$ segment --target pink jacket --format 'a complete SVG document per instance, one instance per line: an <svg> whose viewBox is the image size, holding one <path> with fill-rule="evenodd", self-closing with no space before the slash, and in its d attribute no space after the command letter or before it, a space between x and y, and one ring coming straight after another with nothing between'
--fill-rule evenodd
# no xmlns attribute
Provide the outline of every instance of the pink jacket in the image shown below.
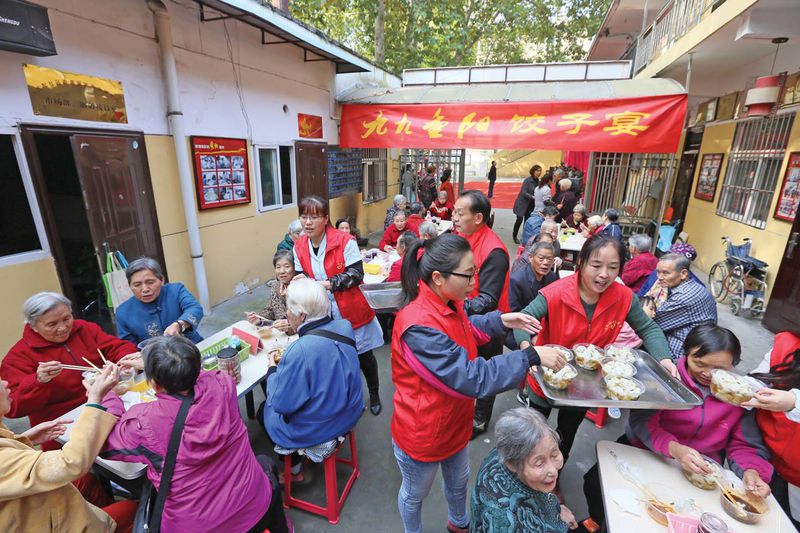
<svg viewBox="0 0 800 533"><path fill-rule="evenodd" d="M766 483L772 479L773 468L768 460L769 454L756 424L754 414L743 409L723 402L711 395L708 389L702 388L689 376L684 357L676 361L682 382L705 401L703 405L687 410L631 410L625 433L633 445L651 450L669 458L668 445L673 441L690 447L720 463L726 458L732 471L741 477L744 470L754 469Z"/></svg>
<svg viewBox="0 0 800 533"><path fill-rule="evenodd" d="M165 504L161 527L164 533L179 531L218 531L245 532L255 525L267 511L272 495L270 482L256 459L249 442L247 430L240 416L235 385L231 377L219 371L201 371L194 388L195 398L188 413L179 449L170 492ZM126 413L120 398L111 391L103 401L103 406L120 419L108 437L102 456L129 462L147 463L147 476L157 489L160 483L162 461L165 456L173 425L180 406L180 400L168 394L159 393L155 402L134 405Z"/></svg>
<svg viewBox="0 0 800 533"><path fill-rule="evenodd" d="M647 278L656 268L658 260L651 252L646 252L638 255L625 263L621 277L624 284L631 288L632 292L638 292Z"/></svg>

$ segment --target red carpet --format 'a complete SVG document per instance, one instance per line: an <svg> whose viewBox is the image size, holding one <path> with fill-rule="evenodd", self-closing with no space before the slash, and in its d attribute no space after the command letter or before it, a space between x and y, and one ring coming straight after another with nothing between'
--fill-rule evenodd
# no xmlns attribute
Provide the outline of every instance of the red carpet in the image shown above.
<svg viewBox="0 0 800 533"><path fill-rule="evenodd" d="M512 209L515 200L521 187L521 181L517 182L496 182L493 191L493 195L491 202L493 208ZM485 193L488 191L488 181L482 182L467 182L463 185L465 189L479 190Z"/></svg>

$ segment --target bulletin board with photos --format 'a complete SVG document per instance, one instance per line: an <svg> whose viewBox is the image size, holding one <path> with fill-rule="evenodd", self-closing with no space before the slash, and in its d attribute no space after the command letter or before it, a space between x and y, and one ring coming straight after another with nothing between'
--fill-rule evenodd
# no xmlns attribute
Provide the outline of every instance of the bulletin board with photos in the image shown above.
<svg viewBox="0 0 800 533"><path fill-rule="evenodd" d="M789 159L777 203L774 217L781 220L792 221L795 219L800 203L800 152L794 152L789 155Z"/></svg>
<svg viewBox="0 0 800 533"><path fill-rule="evenodd" d="M717 187L723 158L725 154L719 153L714 154L704 154L702 160L695 192L695 197L702 200L713 202Z"/></svg>
<svg viewBox="0 0 800 533"><path fill-rule="evenodd" d="M247 154L247 141L242 139L191 136L191 145L195 170L197 195L199 209L202 210L233 205L250 203L250 191L249 168Z"/></svg>

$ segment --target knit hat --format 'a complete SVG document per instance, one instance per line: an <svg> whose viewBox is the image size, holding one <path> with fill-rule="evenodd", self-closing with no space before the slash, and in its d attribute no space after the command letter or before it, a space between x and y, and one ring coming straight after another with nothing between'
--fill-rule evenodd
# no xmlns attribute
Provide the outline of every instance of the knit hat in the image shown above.
<svg viewBox="0 0 800 533"><path fill-rule="evenodd" d="M669 250L669 253L674 253L683 255L687 257L690 261L694 261L697 256L697 252L695 248L691 245L687 243L674 243Z"/></svg>

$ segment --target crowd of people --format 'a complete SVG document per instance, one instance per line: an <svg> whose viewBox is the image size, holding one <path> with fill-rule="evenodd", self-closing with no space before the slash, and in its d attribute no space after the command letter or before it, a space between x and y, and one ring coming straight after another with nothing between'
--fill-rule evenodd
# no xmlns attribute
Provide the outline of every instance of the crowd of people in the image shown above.
<svg viewBox="0 0 800 533"><path fill-rule="evenodd" d="M455 194L449 173L429 166L420 178L405 167L399 193L388 210L379 249L399 255L386 281L400 281L405 300L389 323L392 385L391 446L402 479L396 501L405 532L422 532L422 507L440 468L447 507L446 531L561 531L583 528L558 489L559 473L566 465L586 408L552 407L537 384L525 380L533 366L559 371L567 362L562 351L547 345L622 344L642 348L704 401L700 407L675 411L631 410L621 442L673 459L687 472L707 473L701 454L727 462L751 492L764 496L773 492L787 512L800 484L797 450L800 443L800 338L795 331L780 334L756 372L767 384L744 409L718 401L709 391L711 370L735 368L742 356L737 335L717 325L716 303L690 268L697 251L681 243L659 258L652 254L648 235L623 236L615 209L591 217L580 201L580 190L562 171L548 172L533 166L514 205L513 241L523 227L523 244L514 259L493 229L490 197L474 189ZM226 372L202 370L198 329L204 310L182 283L167 283L160 265L149 257L132 261L125 272L134 296L116 310L117 336L73 315L71 302L61 294L42 292L25 301L23 335L0 363L0 417L29 417L31 429L17 436L0 425L0 463L7 474L0 479L0 523L4 530L129 531L143 520L165 531L292 531L281 502L282 478L266 450L253 450L238 408L236 384ZM246 314L249 322L298 336L278 360L269 353L259 419L277 454L290 457L292 481L303 479L306 461L321 462L335 451L366 410L376 417L383 412L376 349L385 345L385 331L359 288L364 279L364 262L347 218L332 223L327 200L311 195L300 200L298 216L277 246L264 309ZM115 501L89 469L97 456L146 464L147 487L140 500ZM494 426L495 449L486 457L471 488L468 442L489 430L496 394L510 389L524 406L502 413ZM114 389L122 373L143 372L158 400L126 407ZM597 466L584 473L584 492L592 520L601 525L605 519ZM569 229L587 238L573 262L561 260L560 235ZM72 422L61 417L84 404L65 445L57 442ZM91 380L71 369L86 362L101 369ZM440 234L433 220L452 220L452 229ZM555 409L555 429L546 421Z"/></svg>

